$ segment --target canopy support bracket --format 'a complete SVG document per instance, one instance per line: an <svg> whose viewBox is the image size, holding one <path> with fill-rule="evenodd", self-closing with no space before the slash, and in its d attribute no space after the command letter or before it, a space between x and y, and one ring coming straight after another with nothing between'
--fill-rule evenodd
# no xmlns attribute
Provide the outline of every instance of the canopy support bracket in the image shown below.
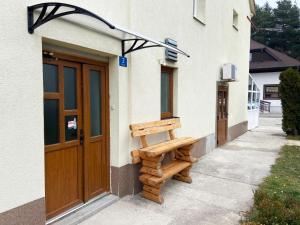
<svg viewBox="0 0 300 225"><path fill-rule="evenodd" d="M135 51L147 48L156 47L163 47L157 44L147 45L149 42L149 41L142 39L136 38L138 39L128 39L122 40L122 55L123 57L127 54ZM132 43L131 47L127 50L124 49L126 48L125 46L126 42ZM138 45L138 46L135 45L139 44Z"/></svg>

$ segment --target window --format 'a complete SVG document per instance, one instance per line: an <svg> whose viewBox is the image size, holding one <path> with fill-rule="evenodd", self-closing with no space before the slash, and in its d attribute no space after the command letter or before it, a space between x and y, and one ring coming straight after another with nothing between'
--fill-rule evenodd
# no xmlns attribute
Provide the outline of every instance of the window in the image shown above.
<svg viewBox="0 0 300 225"><path fill-rule="evenodd" d="M237 31L238 29L239 17L238 13L234 10L233 11L233 26Z"/></svg>
<svg viewBox="0 0 300 225"><path fill-rule="evenodd" d="M278 100L280 99L279 94L279 85L277 84L273 84L271 85L264 85L264 99L267 100Z"/></svg>
<svg viewBox="0 0 300 225"><path fill-rule="evenodd" d="M255 82L251 76L249 76L248 91L248 109L249 111L254 110L259 108L260 100L260 91Z"/></svg>
<svg viewBox="0 0 300 225"><path fill-rule="evenodd" d="M206 4L206 0L194 0L193 13L194 18L196 19L203 24L205 24L205 18Z"/></svg>
<svg viewBox="0 0 300 225"><path fill-rule="evenodd" d="M162 66L161 73L161 119L173 117L173 71L171 68L163 67Z"/></svg>

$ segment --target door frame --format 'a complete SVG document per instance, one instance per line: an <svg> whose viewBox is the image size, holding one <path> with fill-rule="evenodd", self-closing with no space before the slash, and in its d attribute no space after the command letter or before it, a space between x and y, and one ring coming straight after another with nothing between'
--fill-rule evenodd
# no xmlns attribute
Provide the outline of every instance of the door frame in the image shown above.
<svg viewBox="0 0 300 225"><path fill-rule="evenodd" d="M104 100L105 110L104 108L105 116L105 123L104 128L106 133L105 142L106 143L105 148L107 152L107 160L106 158L107 164L106 168L107 174L106 186L105 188L107 192L110 192L110 184L111 180L110 173L110 136L110 115L109 104L110 106L109 99L109 63L105 62L98 61L78 56L63 53L46 49L43 48L42 52L50 52L54 54L49 57L54 59L53 60L59 59L60 60L82 64L81 68L82 80L83 78L83 64L93 65L104 68L106 80L104 85L106 94ZM83 193L84 204L88 202L91 198L86 197L85 189L83 189ZM82 83L81 90L81 104L84 105L83 94L84 94L83 89L83 79L81 85ZM85 173L83 169L82 178L82 185L85 186ZM83 168L85 167L84 144L82 148L83 150L83 160L82 162ZM52 219L58 217L60 215L52 217ZM84 116L82 115L82 121ZM82 111L83 115L85 113ZM44 171L45 173L45 166ZM69 210L65 211L68 212Z"/></svg>
<svg viewBox="0 0 300 225"><path fill-rule="evenodd" d="M226 144L228 141L228 114L229 96L229 87L228 83L220 81L217 81L216 86L216 106L215 123L215 136L216 146L218 147L221 145L219 144L218 143L218 95L219 87L226 87L227 89L227 101L226 110L227 114L226 131Z"/></svg>

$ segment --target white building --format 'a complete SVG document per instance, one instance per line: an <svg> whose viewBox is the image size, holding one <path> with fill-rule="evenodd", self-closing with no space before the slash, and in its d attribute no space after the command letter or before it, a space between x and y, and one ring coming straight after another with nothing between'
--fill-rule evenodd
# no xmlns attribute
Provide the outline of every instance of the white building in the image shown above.
<svg viewBox="0 0 300 225"><path fill-rule="evenodd" d="M94 1L64 0L71 5L43 4L26 8L44 1L32 0L2 1L0 9L0 62L0 150L0 224L42 224L71 209L83 205L107 192L121 196L139 192L138 167L131 165L130 151L138 147L139 143L131 138L128 126L133 123L153 121L169 117L180 117L182 126L177 132L178 136L190 136L202 138L194 148L194 156L201 156L217 146L235 138L247 131L247 92L249 65L250 33L250 19L254 11L254 1L214 0L164 0L140 1L136 0ZM170 49L180 53L176 61L166 59L165 45L155 40L164 42L166 38L171 38L189 57L180 50ZM221 67L229 62L237 67L237 80L231 83L221 79ZM143 49L126 54L126 51L150 44L160 44L161 48L156 47ZM123 52L128 59L127 66L122 55L122 43L126 43ZM138 43L132 48L133 42L121 40L138 38ZM66 12L75 14L64 16Z"/></svg>
<svg viewBox="0 0 300 225"><path fill-rule="evenodd" d="M285 54L268 47L255 41L251 40L251 48L250 55L251 53L250 72L258 87L261 91L260 100L270 104L270 113L281 113L281 102L279 97L279 93L278 86L280 82L279 77L280 73L290 67L295 68L295 69L300 68L300 61L297 60Z"/></svg>

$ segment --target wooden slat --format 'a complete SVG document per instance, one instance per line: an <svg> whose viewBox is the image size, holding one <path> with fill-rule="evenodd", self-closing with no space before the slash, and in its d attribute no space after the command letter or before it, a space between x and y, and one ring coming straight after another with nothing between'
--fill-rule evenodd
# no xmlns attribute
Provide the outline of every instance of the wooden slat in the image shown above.
<svg viewBox="0 0 300 225"><path fill-rule="evenodd" d="M165 154L160 155L155 157L148 157L144 152L140 151L139 152L140 158L143 158L141 159L154 162L158 162L157 163L162 161L164 158Z"/></svg>
<svg viewBox="0 0 300 225"><path fill-rule="evenodd" d="M161 162L156 162L145 160L143 160L142 163L143 166L149 167L155 169L159 169L161 166Z"/></svg>
<svg viewBox="0 0 300 225"><path fill-rule="evenodd" d="M146 123L136 124L130 125L130 129L132 130L132 137L137 137L152 134L159 133L175 129L181 127L179 118L174 118L172 119L165 120L150 122Z"/></svg>
<svg viewBox="0 0 300 225"><path fill-rule="evenodd" d="M141 173L149 174L154 176L161 177L163 176L163 173L161 169L155 169L148 167L143 166L140 170L140 174Z"/></svg>
<svg viewBox="0 0 300 225"><path fill-rule="evenodd" d="M190 145L194 143L195 143L195 139L191 138L180 138L182 139L177 139L155 145L150 146L146 148L140 149L140 151L145 153L148 157L154 157L181 147L186 145Z"/></svg>
<svg viewBox="0 0 300 225"><path fill-rule="evenodd" d="M186 168L191 166L191 163L177 160L174 161L166 166L162 167L163 175L164 176L160 177L151 176L147 178L147 182L151 183L152 184L159 184L167 179L168 179L174 175L178 173Z"/></svg>
<svg viewBox="0 0 300 225"><path fill-rule="evenodd" d="M135 137L146 135L154 134L164 132L170 130L179 128L181 126L178 124L170 124L172 125L167 125L154 127L143 129L135 131L132 132L132 136Z"/></svg>
<svg viewBox="0 0 300 225"><path fill-rule="evenodd" d="M133 132L134 131L142 129L150 128L160 126L168 125L176 123L180 123L180 119L178 118L171 118L173 119L168 119L156 121L148 122L144 123L132 124L131 123L130 128Z"/></svg>
<svg viewBox="0 0 300 225"><path fill-rule="evenodd" d="M148 174L144 174L140 176L139 175L139 179L144 185L148 185L158 189L162 188L161 187L164 183L164 181L163 181L160 183L155 183L150 181L149 178L153 177L152 176Z"/></svg>
<svg viewBox="0 0 300 225"><path fill-rule="evenodd" d="M160 147L165 146L169 144L172 144L180 142L184 140L191 139L191 137L180 137L182 138L173 139L175 140L170 140L162 142L161 142L157 144L152 145L145 148L142 148L138 149L142 152L144 152Z"/></svg>

